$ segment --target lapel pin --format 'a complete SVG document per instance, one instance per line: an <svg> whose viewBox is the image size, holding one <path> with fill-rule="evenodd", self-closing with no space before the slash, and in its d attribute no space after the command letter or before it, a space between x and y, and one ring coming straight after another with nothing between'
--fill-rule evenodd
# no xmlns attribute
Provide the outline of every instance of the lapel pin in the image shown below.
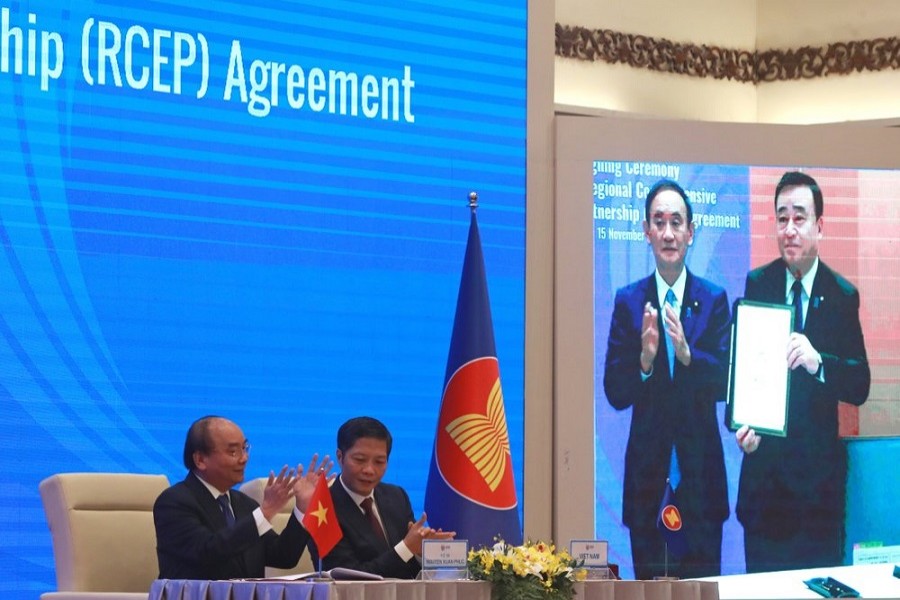
<svg viewBox="0 0 900 600"><path fill-rule="evenodd" d="M686 307L685 314L686 319L692 318L694 311L699 312L700 306L698 301L694 301Z"/></svg>

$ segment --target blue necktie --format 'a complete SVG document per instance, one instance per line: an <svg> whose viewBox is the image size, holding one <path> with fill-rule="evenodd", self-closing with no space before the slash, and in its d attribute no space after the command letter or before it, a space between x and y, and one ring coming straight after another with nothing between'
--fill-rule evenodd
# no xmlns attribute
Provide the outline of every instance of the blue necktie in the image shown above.
<svg viewBox="0 0 900 600"><path fill-rule="evenodd" d="M670 378L674 378L675 354L674 345L669 337L667 335L665 340L666 344L667 353L670 376ZM674 311L676 308L676 299L673 290L670 288L667 292L665 298L665 304L672 307ZM664 313L663 317L663 321L665 329L669 329L666 325L666 318Z"/></svg>
<svg viewBox="0 0 900 600"><path fill-rule="evenodd" d="M680 482L681 477L677 454L675 446L673 444L670 462L669 475L669 481L673 490L677 489ZM674 345L668 336L665 338L669 365L670 377L674 379L675 352ZM671 287L667 292L665 298L666 305L671 306L675 311L676 305L676 297ZM664 317L664 323L666 322Z"/></svg>
<svg viewBox="0 0 900 600"><path fill-rule="evenodd" d="M670 460L669 475L668 479L673 491L676 490L680 482L681 477L676 448L673 443L671 456Z"/></svg>
<svg viewBox="0 0 900 600"><path fill-rule="evenodd" d="M800 333L803 329L803 318L802 295L802 286L800 280L795 280L792 286L794 314L794 321L793 330Z"/></svg>
<svg viewBox="0 0 900 600"><path fill-rule="evenodd" d="M232 528L235 522L235 518L231 508L229 498L227 494L223 494L217 497L217 501L224 515L227 527Z"/></svg>

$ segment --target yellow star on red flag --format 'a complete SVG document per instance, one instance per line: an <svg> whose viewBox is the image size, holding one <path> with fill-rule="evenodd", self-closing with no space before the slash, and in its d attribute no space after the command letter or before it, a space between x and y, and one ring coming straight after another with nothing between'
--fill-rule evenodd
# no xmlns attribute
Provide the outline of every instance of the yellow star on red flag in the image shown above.
<svg viewBox="0 0 900 600"><path fill-rule="evenodd" d="M328 521L327 516L328 512L328 508L324 506L321 502L318 502L318 506L317 510L309 512L314 516L317 517L318 521L317 526L321 527L323 523L327 523Z"/></svg>
<svg viewBox="0 0 900 600"><path fill-rule="evenodd" d="M333 500L324 474L320 474L317 481L315 490L309 504L310 507L316 507L316 509L305 513L303 519L303 524L311 536L320 557L326 556L343 537L343 532L336 518L329 519L329 515L335 515Z"/></svg>

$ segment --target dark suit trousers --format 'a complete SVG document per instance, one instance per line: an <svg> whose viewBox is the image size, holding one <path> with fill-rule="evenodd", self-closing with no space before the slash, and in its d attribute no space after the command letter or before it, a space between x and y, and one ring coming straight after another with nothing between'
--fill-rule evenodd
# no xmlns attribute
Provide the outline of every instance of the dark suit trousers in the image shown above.
<svg viewBox="0 0 900 600"><path fill-rule="evenodd" d="M836 516L828 519L804 519L797 527L784 527L777 533L745 528L745 556L747 573L755 573L782 570L790 570L837 566L842 565L843 549L843 519ZM794 530L785 536L784 530Z"/></svg>

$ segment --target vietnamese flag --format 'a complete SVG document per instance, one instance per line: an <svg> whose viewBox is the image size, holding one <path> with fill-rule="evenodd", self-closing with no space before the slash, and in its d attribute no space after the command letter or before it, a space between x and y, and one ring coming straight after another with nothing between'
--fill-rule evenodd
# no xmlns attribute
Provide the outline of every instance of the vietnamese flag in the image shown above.
<svg viewBox="0 0 900 600"><path fill-rule="evenodd" d="M315 543L320 558L326 556L342 538L343 534L335 513L334 506L325 474L320 474L312 497L302 522Z"/></svg>

